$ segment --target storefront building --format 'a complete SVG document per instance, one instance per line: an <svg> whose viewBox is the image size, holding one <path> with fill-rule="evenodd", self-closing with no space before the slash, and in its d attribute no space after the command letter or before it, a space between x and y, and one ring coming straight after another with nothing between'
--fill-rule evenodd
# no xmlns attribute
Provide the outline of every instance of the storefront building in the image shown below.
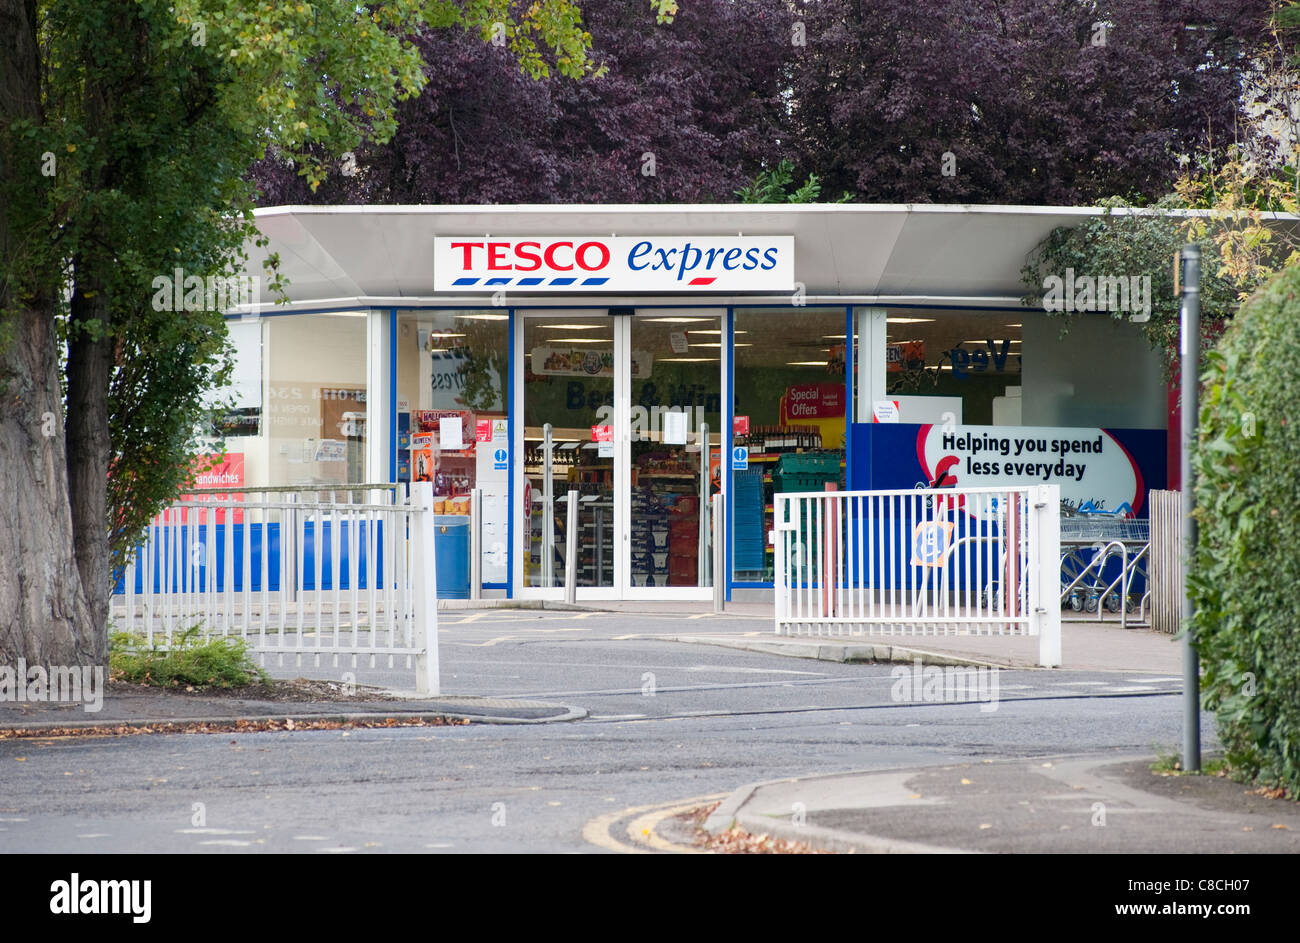
<svg viewBox="0 0 1300 943"><path fill-rule="evenodd" d="M726 586L729 598L770 592L774 561L767 537L774 491L1056 482L1069 503L1144 515L1145 491L1166 485L1167 390L1160 363L1135 324L1104 311L1076 316L1063 339L1060 320L1020 302L1025 257L1054 227L1075 224L1093 210L1043 207L725 206L280 207L256 213L269 246L250 249L249 273L259 273L264 254L278 254L290 303L276 305L266 293L228 316L238 359L232 411L225 422L227 461L215 479L239 488L432 480L444 513L467 513L470 489L484 492L482 570L486 595L559 599L565 579L565 493L580 492L575 577L580 599L707 598L713 593L705 505L718 492L727 506Z"/></svg>

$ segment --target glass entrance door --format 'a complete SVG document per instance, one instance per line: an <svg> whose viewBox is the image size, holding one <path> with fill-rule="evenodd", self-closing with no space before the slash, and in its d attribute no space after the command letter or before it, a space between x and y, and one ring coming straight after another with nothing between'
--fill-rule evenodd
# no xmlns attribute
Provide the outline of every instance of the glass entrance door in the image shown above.
<svg viewBox="0 0 1300 943"><path fill-rule="evenodd" d="M608 592L585 595L614 598L617 576L615 529L615 452L613 440L597 442L594 430L614 429L615 383L619 371L614 320L604 310L527 314L523 319L523 464L525 505L523 587L552 589L565 587L570 520L574 530L574 579L579 590L604 589ZM569 514L568 493L577 492L576 513Z"/></svg>
<svg viewBox="0 0 1300 943"><path fill-rule="evenodd" d="M709 310L640 309L629 321L629 475L620 485L629 497L628 551L630 556L628 596L694 596L690 591L712 586L710 496L719 489L723 317Z"/></svg>
<svg viewBox="0 0 1300 943"><path fill-rule="evenodd" d="M522 457L523 524L519 532L523 563L518 585L523 596L560 597L571 564L579 599L705 598L713 581L710 497L719 487L721 431L723 317L716 310L640 309L632 316L610 316L606 310L553 310L521 312ZM575 514L570 518L567 494L576 492ZM569 529L574 540L570 564Z"/></svg>

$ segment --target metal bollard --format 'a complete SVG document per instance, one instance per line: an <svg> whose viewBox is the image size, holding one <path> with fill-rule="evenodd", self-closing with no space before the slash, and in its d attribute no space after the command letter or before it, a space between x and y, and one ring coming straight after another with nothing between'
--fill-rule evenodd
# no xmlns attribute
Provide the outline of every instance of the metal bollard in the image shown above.
<svg viewBox="0 0 1300 943"><path fill-rule="evenodd" d="M566 603L572 604L576 603L576 575L577 563L576 559L578 506L578 491L571 490L567 492L568 508L566 523L565 591L564 598Z"/></svg>
<svg viewBox="0 0 1300 943"><path fill-rule="evenodd" d="M553 567L554 563L554 526L553 453L553 431L551 423L544 423L543 428L543 502L541 572L542 586L550 588L554 583ZM531 515L525 522L526 531L530 526Z"/></svg>
<svg viewBox="0 0 1300 943"><path fill-rule="evenodd" d="M724 510L723 495L712 495L713 583L714 612L723 612L725 607L725 543Z"/></svg>
<svg viewBox="0 0 1300 943"><path fill-rule="evenodd" d="M470 493L469 549L470 557L469 573L470 577L469 596L470 600L480 600L482 596L482 521L483 493L481 488L473 488Z"/></svg>
<svg viewBox="0 0 1300 943"><path fill-rule="evenodd" d="M709 531L708 518L710 483L710 458L709 427L707 423L700 423L698 430L701 466L698 505L697 585L701 587L709 585L708 578L709 561L707 548Z"/></svg>

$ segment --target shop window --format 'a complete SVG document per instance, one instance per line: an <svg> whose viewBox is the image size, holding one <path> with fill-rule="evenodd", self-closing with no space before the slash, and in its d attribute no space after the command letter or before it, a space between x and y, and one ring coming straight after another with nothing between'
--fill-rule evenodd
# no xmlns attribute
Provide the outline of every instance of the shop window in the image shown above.
<svg viewBox="0 0 1300 943"><path fill-rule="evenodd" d="M845 375L847 345L845 308L737 309L735 318L733 446L747 446L749 468L732 473L733 578L739 582L770 582L773 577L773 556L765 537L772 526L773 495L780 492L822 490L831 485L842 490L845 483L845 440L848 405Z"/></svg>
<svg viewBox="0 0 1300 943"><path fill-rule="evenodd" d="M232 405L218 422L226 447L225 461L200 477L199 486L232 485L250 488L294 486L331 486L366 481L366 311L335 314L292 315L249 321L229 321L228 328L235 351L233 385L217 395Z"/></svg>
<svg viewBox="0 0 1300 943"><path fill-rule="evenodd" d="M508 372L508 314L500 309L491 311L438 309L399 313L397 329L397 476L399 481L430 481L434 486L436 513L466 516L470 510L470 492L477 488L483 491L483 577L485 584L500 584L506 579L508 473L505 462L496 460L496 454L509 449L505 401Z"/></svg>
<svg viewBox="0 0 1300 943"><path fill-rule="evenodd" d="M956 423L974 425L1021 425L1021 314L1014 312L961 311L917 309L895 309L888 312L885 351L887 396L899 403L899 421L905 423L942 422L949 412Z"/></svg>

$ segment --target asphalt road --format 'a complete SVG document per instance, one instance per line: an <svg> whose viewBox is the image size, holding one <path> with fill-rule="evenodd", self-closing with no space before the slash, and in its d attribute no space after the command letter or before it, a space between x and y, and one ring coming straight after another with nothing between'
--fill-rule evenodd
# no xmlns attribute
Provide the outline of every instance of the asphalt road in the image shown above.
<svg viewBox="0 0 1300 943"><path fill-rule="evenodd" d="M0 742L0 848L12 852L257 851L339 853L372 851L587 852L603 850L584 838L584 826L658 804L719 795L754 781L822 772L921 766L979 758L1095 753L1133 754L1180 743L1179 679L1078 672L1000 671L996 699L948 703L899 702L891 667L818 662L656 639L698 629L682 617L539 612L479 611L447 614L442 625L442 693L553 700L587 708L590 719L566 724L259 733ZM359 681L410 687L409 671L309 665L271 666L276 675L336 678L351 670ZM697 631L764 632L766 625L709 618Z"/></svg>

